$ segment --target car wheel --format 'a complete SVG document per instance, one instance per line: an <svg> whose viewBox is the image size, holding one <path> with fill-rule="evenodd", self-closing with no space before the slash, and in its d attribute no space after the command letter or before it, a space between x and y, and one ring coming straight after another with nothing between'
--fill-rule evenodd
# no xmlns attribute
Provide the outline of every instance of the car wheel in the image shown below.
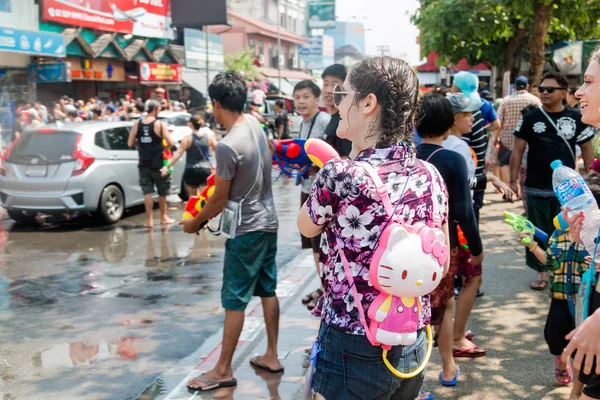
<svg viewBox="0 0 600 400"><path fill-rule="evenodd" d="M31 213L15 210L7 210L8 216L16 222L20 224L27 225L35 225L36 223L36 213Z"/></svg>
<svg viewBox="0 0 600 400"><path fill-rule="evenodd" d="M180 199L184 202L187 202L189 199L189 194L186 186L182 180L181 187L181 189L179 195Z"/></svg>
<svg viewBox="0 0 600 400"><path fill-rule="evenodd" d="M124 202L124 197L122 192L116 185L109 185L103 189L100 197L98 209L97 209L96 213L99 219L108 224L112 224L120 220L124 212L125 205Z"/></svg>

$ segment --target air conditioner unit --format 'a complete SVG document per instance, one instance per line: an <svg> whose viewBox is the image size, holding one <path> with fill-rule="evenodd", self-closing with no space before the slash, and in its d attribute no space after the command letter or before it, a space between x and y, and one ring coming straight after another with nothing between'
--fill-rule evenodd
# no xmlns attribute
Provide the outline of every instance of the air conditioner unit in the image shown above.
<svg viewBox="0 0 600 400"><path fill-rule="evenodd" d="M285 67L285 57L283 55L279 55L278 61L279 67Z"/></svg>
<svg viewBox="0 0 600 400"><path fill-rule="evenodd" d="M258 60L261 65L264 65L265 61L265 59L264 54L260 54L259 56L258 54Z"/></svg>
<svg viewBox="0 0 600 400"><path fill-rule="evenodd" d="M299 61L297 56L296 56L294 57L293 58L292 63L292 67L295 69L297 69L299 65Z"/></svg>

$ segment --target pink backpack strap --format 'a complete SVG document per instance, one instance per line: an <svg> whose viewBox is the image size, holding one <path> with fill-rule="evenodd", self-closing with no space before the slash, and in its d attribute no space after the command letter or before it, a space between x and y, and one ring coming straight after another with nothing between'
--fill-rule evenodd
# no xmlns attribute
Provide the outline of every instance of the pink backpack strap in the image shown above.
<svg viewBox="0 0 600 400"><path fill-rule="evenodd" d="M373 337L369 328L367 324L364 310L361 302L358 300L359 298L357 290L349 264L346 258L343 250L339 251L340 259L342 263L346 277L350 285L355 304L359 311L359 318L365 330L366 335L371 344L376 345L377 341Z"/></svg>
<svg viewBox="0 0 600 400"><path fill-rule="evenodd" d="M379 175L375 169L370 163L366 162L361 163L365 170L374 182L376 187L377 192L381 199L385 208L387 214L390 218L392 216L393 208L389 195L387 188L381 179Z"/></svg>
<svg viewBox="0 0 600 400"><path fill-rule="evenodd" d="M428 225L431 227L441 228L442 224L442 219L440 214L439 205L437 199L437 193L432 192L431 196L432 202L432 223ZM430 166L426 164L425 165L432 178L434 174ZM438 149L430 155L427 161L438 151L442 150L444 149ZM429 187L433 188L436 186L432 185Z"/></svg>

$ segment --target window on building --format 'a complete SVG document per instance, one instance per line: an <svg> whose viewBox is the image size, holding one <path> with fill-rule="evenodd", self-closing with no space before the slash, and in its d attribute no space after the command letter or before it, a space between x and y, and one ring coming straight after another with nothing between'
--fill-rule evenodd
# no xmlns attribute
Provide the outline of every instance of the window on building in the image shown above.
<svg viewBox="0 0 600 400"><path fill-rule="evenodd" d="M264 48L263 43L262 41L258 41L258 55L264 57Z"/></svg>
<svg viewBox="0 0 600 400"><path fill-rule="evenodd" d="M284 13L280 13L280 26L283 28L287 28L286 23L286 17Z"/></svg>
<svg viewBox="0 0 600 400"><path fill-rule="evenodd" d="M277 64L275 60L276 56L275 58L273 51L273 47L272 43L269 43L268 46L268 56L270 64L270 66L275 67L277 67Z"/></svg>
<svg viewBox="0 0 600 400"><path fill-rule="evenodd" d="M257 56L257 53L255 45L255 40L253 39L249 39L248 42L248 46L255 56Z"/></svg>
<svg viewBox="0 0 600 400"><path fill-rule="evenodd" d="M297 20L296 18L292 18L292 29L295 33L297 30Z"/></svg>

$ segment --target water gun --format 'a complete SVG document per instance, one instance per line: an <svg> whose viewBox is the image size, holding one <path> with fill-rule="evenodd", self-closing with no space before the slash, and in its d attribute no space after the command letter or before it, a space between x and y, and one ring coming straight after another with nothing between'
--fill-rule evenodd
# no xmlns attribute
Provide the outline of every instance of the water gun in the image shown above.
<svg viewBox="0 0 600 400"><path fill-rule="evenodd" d="M166 139L162 139L163 151L163 166L166 167L169 163L172 158L173 154L171 150L169 148ZM172 165L169 169L169 174L173 174L173 168Z"/></svg>
<svg viewBox="0 0 600 400"><path fill-rule="evenodd" d="M457 224L458 237L459 243L461 247L468 250L469 248L467 241L461 228Z"/></svg>
<svg viewBox="0 0 600 400"><path fill-rule="evenodd" d="M295 138L284 140L274 140L273 142L275 149L273 160L274 164L279 166L279 168L283 174L289 177L298 176L305 176L308 170L313 164L320 168L331 159L340 160L339 155L335 149L323 140L317 139L307 139Z"/></svg>
<svg viewBox="0 0 600 400"><path fill-rule="evenodd" d="M273 157L273 164L278 166L282 174L286 175L287 177L300 176L304 176L312 164L305 151L303 150L307 139L295 138L294 139L278 140L274 140L273 143L275 150Z"/></svg>
<svg viewBox="0 0 600 400"><path fill-rule="evenodd" d="M182 219L184 220L193 219L201 210L206 204L210 198L214 194L215 188L215 172L207 178L207 185L203 191L197 196L190 197L186 205L184 213ZM209 221L205 221L201 226L201 229L205 224Z"/></svg>
<svg viewBox="0 0 600 400"><path fill-rule="evenodd" d="M507 211L504 212L505 222L508 224L517 232L528 232L532 234L536 239L546 242L548 241L548 235L535 226L528 220L526 218ZM531 239L528 235L521 240L522 245L528 245L531 243Z"/></svg>
<svg viewBox="0 0 600 400"><path fill-rule="evenodd" d="M553 220L553 224L554 226L558 231L565 232L569 230L569 224L564 219L562 213L559 213Z"/></svg>

